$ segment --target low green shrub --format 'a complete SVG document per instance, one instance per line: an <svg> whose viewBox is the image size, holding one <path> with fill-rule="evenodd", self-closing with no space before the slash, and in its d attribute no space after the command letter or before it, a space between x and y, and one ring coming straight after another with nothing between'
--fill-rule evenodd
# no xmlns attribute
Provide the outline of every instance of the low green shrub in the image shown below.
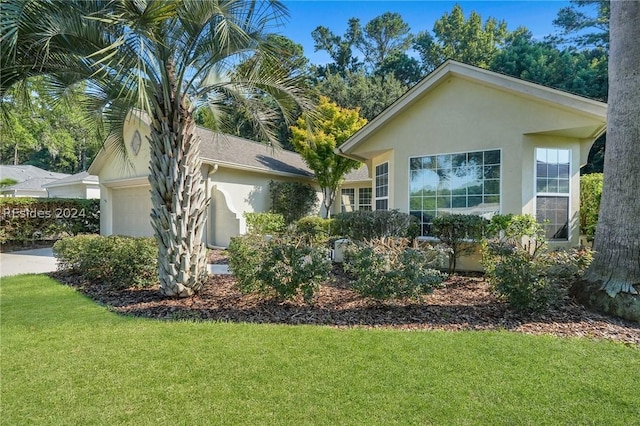
<svg viewBox="0 0 640 426"><path fill-rule="evenodd" d="M8 242L18 243L41 240L54 240L62 237L82 234L99 233L99 216L100 200L44 198L0 198L0 243L4 244Z"/></svg>
<svg viewBox="0 0 640 426"><path fill-rule="evenodd" d="M282 215L286 224L290 224L309 214L318 203L318 196L316 191L311 185L297 182L288 182L270 181L269 188L272 206L270 211Z"/></svg>
<svg viewBox="0 0 640 426"><path fill-rule="evenodd" d="M243 214L246 220L247 229L250 234L267 235L274 235L282 233L286 230L286 226L284 218L281 214L264 212L248 212Z"/></svg>
<svg viewBox="0 0 640 426"><path fill-rule="evenodd" d="M333 228L335 230L334 219L328 218L327 219L316 216L308 216L300 219L296 222L295 233L309 243L314 244L325 244L332 234Z"/></svg>
<svg viewBox="0 0 640 426"><path fill-rule="evenodd" d="M437 217L433 222L433 228L434 236L438 238L442 244L449 248L449 264L448 273L452 274L456 268L457 261L461 256L473 254L478 247L480 242L484 235L489 221L477 215L469 215L454 214Z"/></svg>
<svg viewBox="0 0 640 426"><path fill-rule="evenodd" d="M347 248L344 266L346 271L355 277L352 283L353 289L363 296L379 300L387 300L408 298L413 299L430 292L445 279L445 275L433 268L438 264L440 253L435 247L422 250L409 248L409 239L382 238L371 240L365 243L354 243Z"/></svg>
<svg viewBox="0 0 640 426"><path fill-rule="evenodd" d="M228 260L230 270L235 277L238 288L241 292L246 294L262 290L262 284L258 277L258 271L263 263L263 259L267 250L267 241L265 237L261 235L256 235L249 234L241 236L232 237L227 250L229 255Z"/></svg>
<svg viewBox="0 0 640 426"><path fill-rule="evenodd" d="M594 239L599 215L599 209L603 186L603 173L594 173L580 176L580 229L582 234L586 235L588 240L592 241Z"/></svg>
<svg viewBox="0 0 640 426"><path fill-rule="evenodd" d="M267 239L263 237L247 235L233 238L228 250L230 268L235 276L239 290L245 293L258 292L266 294L275 293L280 299L289 300L301 295L306 303L310 303L319 288L320 284L328 280L331 267L328 250L324 248L305 244L302 240L289 237L276 237Z"/></svg>
<svg viewBox="0 0 640 426"><path fill-rule="evenodd" d="M334 216L335 222L335 233L346 237L354 241L362 241L390 237L408 238L412 239L418 236L419 232L419 225L416 218L406 213L401 212L397 210L387 210L365 211L361 210L359 211L338 213Z"/></svg>
<svg viewBox="0 0 640 426"><path fill-rule="evenodd" d="M489 284L496 293L507 301L511 307L519 311L530 311L541 312L561 305L565 302L570 284L582 274L592 259L592 254L589 249L580 249L549 251L542 226L529 215L509 215L495 217L491 224L500 232L500 236L483 242L482 261Z"/></svg>
<svg viewBox="0 0 640 426"><path fill-rule="evenodd" d="M155 239L151 238L116 236L92 236L69 237L58 241L53 245L53 252L58 262L59 269L71 270L92 281L102 281L107 285L115 289L122 289L130 287L149 287L154 285L158 282L157 267L157 261L158 251Z"/></svg>

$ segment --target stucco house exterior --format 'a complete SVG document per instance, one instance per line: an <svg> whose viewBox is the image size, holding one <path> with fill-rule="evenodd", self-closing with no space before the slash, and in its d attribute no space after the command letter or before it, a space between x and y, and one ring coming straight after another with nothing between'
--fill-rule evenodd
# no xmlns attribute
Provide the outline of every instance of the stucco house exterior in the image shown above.
<svg viewBox="0 0 640 426"><path fill-rule="evenodd" d="M356 133L336 151L342 155L364 162L371 173L374 209L397 209L414 215L421 222L421 236L430 237L432 219L441 215L451 213L478 214L488 218L496 213L531 214L543 223L552 247L579 245L579 215L580 167L585 164L592 144L606 129L607 104L453 61L447 61Z"/></svg>
<svg viewBox="0 0 640 426"><path fill-rule="evenodd" d="M213 247L226 247L232 237L246 232L245 212L264 212L270 209L269 181L294 181L312 184L321 195L311 172L298 154L274 148L242 138L218 133L198 127L196 131L201 140L202 174L206 181L206 191L211 197L204 240L207 245ZM150 153L147 137L150 133L148 124L141 117L132 116L127 122L124 131L129 164L113 150L101 150L89 169L90 173L99 175L101 196L101 234L106 235L114 234L140 236L152 236L153 232L150 222L151 201L148 178ZM371 188L368 172L363 168L346 176L351 189L363 186ZM340 211L343 207L336 201L334 211ZM345 208L355 208L355 202Z"/></svg>
<svg viewBox="0 0 640 426"><path fill-rule="evenodd" d="M586 161L591 145L606 129L606 104L457 62L447 61L360 130L338 149L337 153L363 162L366 166L347 176L333 208L334 212L355 210L398 209L416 216L421 224L421 237L429 239L432 218L449 213L471 213L488 217L497 213L532 214L544 222L552 246L574 246L579 244L579 169ZM204 241L210 246L227 246L231 237L247 231L243 213L267 211L269 207L269 180L306 182L316 186L311 172L298 154L270 148L252 141L197 128L201 143L202 171L211 199ZM153 235L150 219L148 124L133 116L125 127L124 134L130 166L113 151L102 150L88 171L101 179L101 234Z"/></svg>

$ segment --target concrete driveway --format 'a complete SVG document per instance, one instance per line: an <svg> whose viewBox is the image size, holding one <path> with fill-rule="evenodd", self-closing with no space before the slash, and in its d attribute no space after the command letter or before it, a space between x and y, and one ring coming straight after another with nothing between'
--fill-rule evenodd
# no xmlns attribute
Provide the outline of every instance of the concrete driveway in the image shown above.
<svg viewBox="0 0 640 426"><path fill-rule="evenodd" d="M8 276L27 273L42 273L56 271L56 259L53 257L52 248L42 248L40 249L35 249L11 252L7 253L0 253L0 277Z"/></svg>

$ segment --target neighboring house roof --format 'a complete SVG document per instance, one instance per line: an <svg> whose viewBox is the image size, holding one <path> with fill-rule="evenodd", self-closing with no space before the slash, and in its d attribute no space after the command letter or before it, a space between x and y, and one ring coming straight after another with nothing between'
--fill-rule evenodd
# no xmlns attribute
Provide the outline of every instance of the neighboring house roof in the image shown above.
<svg viewBox="0 0 640 426"><path fill-rule="evenodd" d="M338 153L361 160L365 159L350 155L354 149L379 129L418 100L452 76L473 81L479 84L545 103L572 111L601 120L606 117L607 104L597 101L509 76L451 60L448 60L412 88L357 132L340 147L335 150ZM577 129L565 129L565 136L569 136L587 139L595 139L605 131L605 126L596 126ZM559 131L554 134L562 135Z"/></svg>
<svg viewBox="0 0 640 426"><path fill-rule="evenodd" d="M18 194L21 192L29 193L40 192L46 195L47 191L43 186L69 176L68 174L52 172L30 165L0 165L0 179L12 179L19 182L16 184L2 188L0 191L5 194Z"/></svg>
<svg viewBox="0 0 640 426"><path fill-rule="evenodd" d="M0 165L0 179L10 178L20 182L35 178L58 179L71 176L68 174L52 172L30 165Z"/></svg>
<svg viewBox="0 0 640 426"><path fill-rule="evenodd" d="M92 175L85 171L76 174L52 181L43 185L45 188L62 186L66 185L81 184L98 184L99 182L98 176Z"/></svg>

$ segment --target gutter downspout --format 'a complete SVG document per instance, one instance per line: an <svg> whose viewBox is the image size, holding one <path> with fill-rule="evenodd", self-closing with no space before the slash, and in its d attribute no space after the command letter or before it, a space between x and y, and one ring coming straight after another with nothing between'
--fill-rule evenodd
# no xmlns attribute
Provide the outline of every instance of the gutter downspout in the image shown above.
<svg viewBox="0 0 640 426"><path fill-rule="evenodd" d="M211 201L212 180L211 176L218 171L218 164L214 164L209 166L209 170L207 173L206 189L207 195L209 199L209 203L207 208L210 209L207 215L205 233L205 246L208 248L215 248L215 247L210 240L210 234L209 230L211 229L212 238L215 242L215 219L216 218L212 218ZM214 223L212 223L212 219L214 220Z"/></svg>

